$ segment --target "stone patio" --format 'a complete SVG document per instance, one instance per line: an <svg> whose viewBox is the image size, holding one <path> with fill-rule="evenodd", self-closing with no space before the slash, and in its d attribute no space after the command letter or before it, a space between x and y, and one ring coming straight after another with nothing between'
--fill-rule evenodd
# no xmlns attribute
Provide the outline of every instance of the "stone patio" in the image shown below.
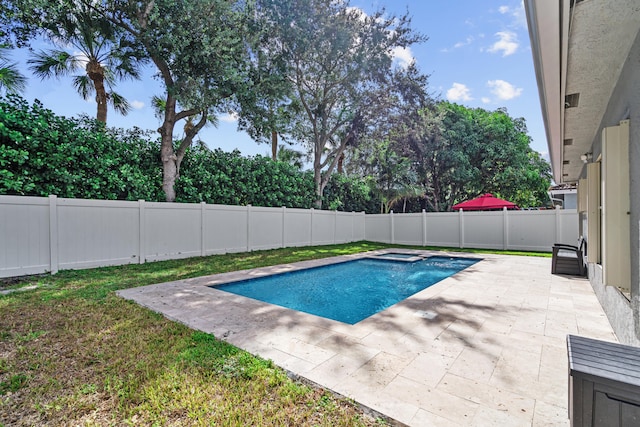
<svg viewBox="0 0 640 427"><path fill-rule="evenodd" d="M196 329L211 333L220 339L267 359L296 375L334 391L399 422L413 426L556 426L569 425L568 412L566 334L572 334L612 341L617 341L605 315L586 279L550 275L551 258L451 253L455 256L482 257L482 261L355 325L350 325L272 305L210 288L214 284L325 264L364 255L339 257L189 279L120 291L119 295ZM398 249L375 252L402 252L426 255L441 255L446 253Z"/></svg>

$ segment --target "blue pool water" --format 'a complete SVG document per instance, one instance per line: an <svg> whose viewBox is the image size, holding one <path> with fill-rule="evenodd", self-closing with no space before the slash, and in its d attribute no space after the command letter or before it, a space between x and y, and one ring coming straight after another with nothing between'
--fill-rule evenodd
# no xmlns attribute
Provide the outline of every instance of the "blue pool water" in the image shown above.
<svg viewBox="0 0 640 427"><path fill-rule="evenodd" d="M354 324L472 265L481 260L469 258L432 257L412 263L385 259L361 259L318 267L213 286L213 288L311 314L350 324Z"/></svg>

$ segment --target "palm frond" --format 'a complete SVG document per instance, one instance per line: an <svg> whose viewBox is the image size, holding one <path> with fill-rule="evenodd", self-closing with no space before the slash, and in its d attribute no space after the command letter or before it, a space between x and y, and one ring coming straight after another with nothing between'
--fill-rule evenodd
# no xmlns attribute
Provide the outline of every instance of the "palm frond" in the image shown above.
<svg viewBox="0 0 640 427"><path fill-rule="evenodd" d="M124 97L117 93L112 91L108 95L109 103L111 104L115 111L122 115L127 115L131 111L132 107L131 105Z"/></svg>
<svg viewBox="0 0 640 427"><path fill-rule="evenodd" d="M164 113L166 106L166 101L158 96L154 95L151 99L151 104L154 109L155 113L155 116L160 119L161 119Z"/></svg>
<svg viewBox="0 0 640 427"><path fill-rule="evenodd" d="M4 46L0 46L0 90L3 90L9 93L14 93L23 92L26 88L27 78L19 71L18 64L9 62L8 57L8 53L9 49Z"/></svg>
<svg viewBox="0 0 640 427"><path fill-rule="evenodd" d="M77 57L67 52L60 50L52 50L46 51L42 50L33 55L26 63L30 64L29 68L35 75L43 79L48 78L65 76L77 71L80 67L80 62Z"/></svg>
<svg viewBox="0 0 640 427"><path fill-rule="evenodd" d="M128 54L124 54L119 51L112 51L109 60L109 66L108 68L112 70L116 78L120 80L125 79L129 79L136 80L141 78L139 61L135 58Z"/></svg>
<svg viewBox="0 0 640 427"><path fill-rule="evenodd" d="M7 63L3 61L0 65L0 90L4 90L8 93L16 93L23 92L26 88L26 84L27 80L25 76L20 73L16 63Z"/></svg>
<svg viewBox="0 0 640 427"><path fill-rule="evenodd" d="M214 114L210 114L207 119L208 124L213 126L213 127L217 128L219 124L219 118L218 116Z"/></svg>
<svg viewBox="0 0 640 427"><path fill-rule="evenodd" d="M80 95L86 100L90 99L92 95L95 91L95 88L92 80L85 74L81 75L73 76L73 80L72 82L73 86Z"/></svg>

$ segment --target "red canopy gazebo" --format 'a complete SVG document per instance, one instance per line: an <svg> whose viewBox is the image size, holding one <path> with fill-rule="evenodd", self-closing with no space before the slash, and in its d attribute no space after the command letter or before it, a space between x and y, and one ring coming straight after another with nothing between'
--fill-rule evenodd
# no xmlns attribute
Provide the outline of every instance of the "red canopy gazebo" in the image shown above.
<svg viewBox="0 0 640 427"><path fill-rule="evenodd" d="M490 192L473 199L457 204L452 207L453 210L476 211L495 210L500 210L506 207L507 209L512 210L519 209L517 205L511 202L494 197Z"/></svg>

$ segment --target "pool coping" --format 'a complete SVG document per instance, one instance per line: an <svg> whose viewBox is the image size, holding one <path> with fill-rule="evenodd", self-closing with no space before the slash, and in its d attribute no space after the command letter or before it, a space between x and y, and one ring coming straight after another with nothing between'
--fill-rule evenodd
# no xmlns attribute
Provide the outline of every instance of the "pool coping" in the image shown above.
<svg viewBox="0 0 640 427"><path fill-rule="evenodd" d="M275 363L294 376L353 399L364 407L404 424L466 425L489 414L530 425L534 417L552 417L552 421L566 420L566 398L556 399L565 392L566 372L553 379L539 377L541 370L557 370L557 363L543 363L545 351L558 355L564 351L564 333L590 332L593 337L615 338L587 281L549 275L551 259L502 255L389 248L382 250L225 273L119 291L119 295L195 329L201 330ZM212 285L352 260L386 252L402 252L425 256L440 255L483 259L469 267L354 325L323 318L214 289ZM530 356L538 362L524 363L537 374L522 374L534 383L523 389L511 383L503 384L499 376L492 382L504 359L511 364L512 352L523 358ZM592 328L578 328L578 314L563 315L567 308L554 310L553 316L563 319L560 326L550 323L547 331L548 307L575 299L563 289L568 286L579 289L580 309L588 305L593 313L584 324ZM468 382L468 388L486 387L488 391L469 397L444 381ZM505 396L516 403L511 407L483 401L485 394L497 400ZM530 321L522 321L521 316L529 316Z"/></svg>

